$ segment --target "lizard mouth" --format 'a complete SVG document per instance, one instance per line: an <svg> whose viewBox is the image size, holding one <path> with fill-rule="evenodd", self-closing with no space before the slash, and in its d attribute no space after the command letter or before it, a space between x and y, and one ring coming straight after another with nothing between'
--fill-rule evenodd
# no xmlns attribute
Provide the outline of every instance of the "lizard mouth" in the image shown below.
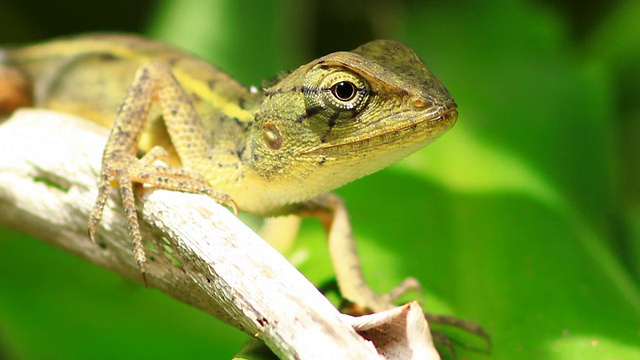
<svg viewBox="0 0 640 360"><path fill-rule="evenodd" d="M300 153L306 155L321 153L327 154L344 152L345 148L349 151L355 148L370 148L381 144L399 142L410 144L418 142L426 141L425 145L434 140L449 129L453 125L457 119L458 114L456 106L451 106L438 113L432 114L413 122L407 123L406 125L382 132L372 134L369 136L358 138L340 143L327 145Z"/></svg>
<svg viewBox="0 0 640 360"><path fill-rule="evenodd" d="M421 119L415 122L379 135L384 136L405 131L409 129L414 129L416 130L421 127L425 127L438 131L444 132L450 128L457 119L458 114L456 106L447 108L443 111Z"/></svg>

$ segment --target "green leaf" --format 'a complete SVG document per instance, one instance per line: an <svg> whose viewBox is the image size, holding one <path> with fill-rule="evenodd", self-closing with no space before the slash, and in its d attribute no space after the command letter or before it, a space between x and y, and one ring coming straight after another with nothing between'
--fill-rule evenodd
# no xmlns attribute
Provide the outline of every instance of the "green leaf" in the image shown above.
<svg viewBox="0 0 640 360"><path fill-rule="evenodd" d="M316 39L324 44L348 43L366 18L376 37L402 40L414 47L434 73L445 83L459 104L460 118L455 127L434 144L391 168L340 189L350 211L366 275L376 290L386 292L408 275L420 279L425 291L423 306L431 312L450 314L480 323L491 333L493 346L490 355L457 348L458 357L472 359L623 359L640 358L640 264L639 158L638 59L637 2L623 1L591 26L587 39L574 38L569 17L549 2L511 1L461 1L442 4L406 1L383 7L374 1L360 12L346 14L359 21L340 23L341 38L326 38L325 19L317 19L313 6L306 2L282 1L242 3L229 0L220 2L164 1L152 23L151 34L202 55L245 83L259 85L262 79L310 60ZM114 358L229 358L239 351L247 336L200 312L110 274L31 239L3 231L0 242L0 355L24 358L86 358L88 354ZM318 284L333 277L320 224L308 220L292 254L305 274ZM456 331L455 339L482 347L482 341Z"/></svg>
<svg viewBox="0 0 640 360"><path fill-rule="evenodd" d="M349 185L339 191L347 200L367 277L378 291L387 291L407 276L418 277L425 290L425 306L430 312L442 312L480 323L491 333L493 344L490 358L511 359L561 358L566 359L640 358L640 294L637 279L633 279L612 246L618 241L611 214L623 212L617 205L616 132L610 117L616 113L611 74L572 44L557 12L525 2L499 1L489 3L452 3L440 6L424 5L406 8L399 18L398 37L412 45L450 90L459 105L460 119L453 129L434 144L389 169ZM302 269L322 279L321 271L330 271L322 260L311 260ZM481 352L458 350L459 357L474 359L488 358ZM312 254L319 253L315 240L307 244ZM457 339L482 345L465 335Z"/></svg>

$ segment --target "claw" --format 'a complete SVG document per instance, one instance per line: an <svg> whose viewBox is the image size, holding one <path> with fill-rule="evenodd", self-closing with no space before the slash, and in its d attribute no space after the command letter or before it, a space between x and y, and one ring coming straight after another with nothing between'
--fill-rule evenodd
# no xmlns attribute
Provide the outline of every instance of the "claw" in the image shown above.
<svg viewBox="0 0 640 360"><path fill-rule="evenodd" d="M234 200L230 198L229 200L224 202L224 206L225 205L229 207L233 210L235 216L237 217L239 213L239 210L237 205Z"/></svg>
<svg viewBox="0 0 640 360"><path fill-rule="evenodd" d="M455 351L453 345L451 341L445 334L438 332L433 332L432 330L432 336L434 341L437 343L441 344L446 347L452 359L455 359Z"/></svg>
<svg viewBox="0 0 640 360"><path fill-rule="evenodd" d="M491 339L489 334L479 325L473 322L451 316L445 315L436 315L428 313L425 313L425 317L429 323L436 323L441 324L447 326L452 326L460 329L467 332L475 335L483 339L486 344L486 351L488 354L491 350ZM469 345L465 344L459 344L468 349L472 349L473 347ZM446 342L445 345L450 346L446 344Z"/></svg>

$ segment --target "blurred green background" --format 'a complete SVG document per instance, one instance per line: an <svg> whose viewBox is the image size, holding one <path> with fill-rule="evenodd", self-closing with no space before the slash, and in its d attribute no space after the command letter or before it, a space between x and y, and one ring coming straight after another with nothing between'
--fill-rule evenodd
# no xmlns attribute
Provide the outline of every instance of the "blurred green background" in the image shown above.
<svg viewBox="0 0 640 360"><path fill-rule="evenodd" d="M408 275L417 277L425 287L424 306L432 312L450 314L480 323L492 334L493 348L490 354L457 348L459 359L639 359L640 355L640 1L535 1L513 0L432 2L428 1L221 1L185 1L21 2L0 0L0 44L42 40L58 35L96 31L137 32L170 42L203 56L248 85L332 51L350 49L374 38L395 38L412 46L457 99L460 115L458 123L445 137L400 163L338 190L349 207L367 277L378 291L387 291ZM0 233L0 359L86 359L228 358L239 350L247 335L154 290L142 287L35 240L3 228ZM332 277L320 225L309 220L290 256L300 259L299 268L317 284ZM456 339L482 346L482 342L456 332Z"/></svg>

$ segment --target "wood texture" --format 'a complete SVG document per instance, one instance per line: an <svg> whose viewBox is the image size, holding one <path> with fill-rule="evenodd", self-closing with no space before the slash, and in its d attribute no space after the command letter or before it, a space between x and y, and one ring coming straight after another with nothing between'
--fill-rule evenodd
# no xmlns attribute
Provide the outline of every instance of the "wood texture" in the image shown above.
<svg viewBox="0 0 640 360"><path fill-rule="evenodd" d="M340 314L287 260L226 209L205 196L159 190L145 189L141 195L139 205L148 260L147 286L158 288L179 300L197 307L231 325L262 340L281 358L325 358L348 359L381 358L372 343L361 336L354 329L365 330L377 344L385 358L437 356L424 317L414 315L422 311L416 302L375 317L355 318ZM98 244L93 244L86 234L88 214L97 194L96 180L107 130L78 118L48 111L27 109L17 112L0 127L0 225L15 228L77 255L135 281L142 282L142 277L136 267L116 190L107 205L97 236ZM393 339L388 338L389 328L393 328Z"/></svg>

